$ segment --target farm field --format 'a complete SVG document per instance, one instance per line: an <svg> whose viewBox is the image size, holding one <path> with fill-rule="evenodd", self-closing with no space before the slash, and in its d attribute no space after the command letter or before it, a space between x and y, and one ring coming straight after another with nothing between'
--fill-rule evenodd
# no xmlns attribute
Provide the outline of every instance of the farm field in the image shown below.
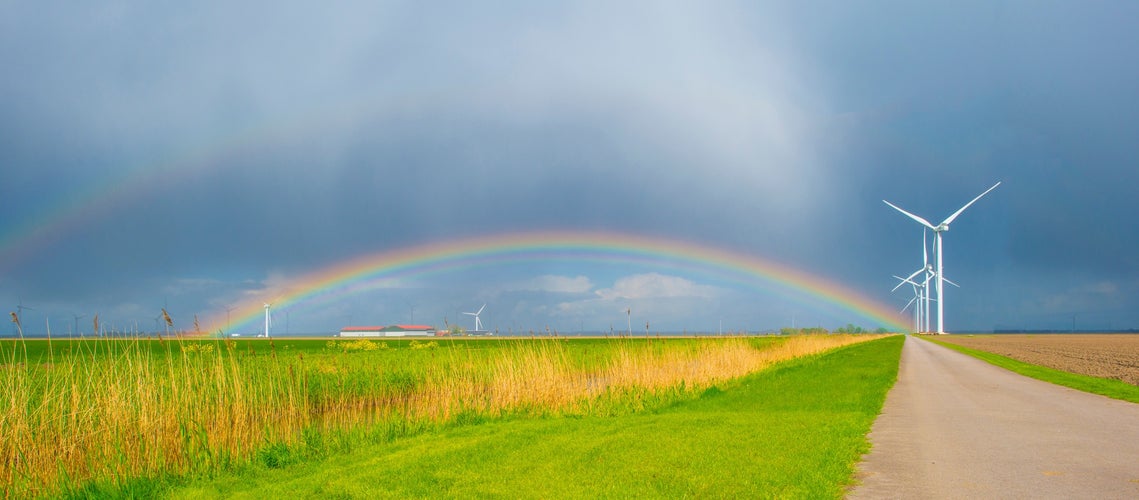
<svg viewBox="0 0 1139 500"><path fill-rule="evenodd" d="M363 446L456 428L510 420L607 418L641 414L702 397L708 390L779 363L878 338L871 335L814 335L759 338L652 339L358 340L87 340L0 342L0 397L8 403L0 416L0 459L7 464L0 478L5 496L52 496L62 493L150 496L160 485L201 477L226 475L252 467L276 468L333 457Z"/></svg>
<svg viewBox="0 0 1139 500"><path fill-rule="evenodd" d="M938 336L934 340L1001 355L1030 364L1043 366L1066 372L1117 380L1139 386L1139 335L1131 334L1001 334L997 335L956 335Z"/></svg>

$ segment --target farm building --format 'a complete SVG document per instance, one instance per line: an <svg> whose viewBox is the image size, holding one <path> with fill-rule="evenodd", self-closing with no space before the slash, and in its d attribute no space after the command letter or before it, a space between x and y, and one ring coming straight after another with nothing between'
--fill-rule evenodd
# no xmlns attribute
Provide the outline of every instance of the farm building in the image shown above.
<svg viewBox="0 0 1139 500"><path fill-rule="evenodd" d="M417 336L434 336L436 332L434 327L423 325L392 325L390 326L350 326L342 328L338 335L341 337L394 337Z"/></svg>

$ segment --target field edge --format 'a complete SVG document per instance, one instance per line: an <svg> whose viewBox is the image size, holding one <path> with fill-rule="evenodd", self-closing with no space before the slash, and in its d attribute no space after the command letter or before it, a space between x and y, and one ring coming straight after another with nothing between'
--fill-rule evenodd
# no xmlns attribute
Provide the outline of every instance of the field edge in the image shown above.
<svg viewBox="0 0 1139 500"><path fill-rule="evenodd" d="M1100 395L1114 399L1135 403L1139 403L1139 387L1121 381L1073 373L1024 362L1006 356L941 341L925 336L915 336L922 340L930 342L976 358L998 367L1035 379L1081 391Z"/></svg>

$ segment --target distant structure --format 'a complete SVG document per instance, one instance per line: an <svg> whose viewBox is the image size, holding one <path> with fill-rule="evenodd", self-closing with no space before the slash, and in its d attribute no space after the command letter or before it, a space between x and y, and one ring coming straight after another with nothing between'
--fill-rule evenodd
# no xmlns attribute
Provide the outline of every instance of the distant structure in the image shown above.
<svg viewBox="0 0 1139 500"><path fill-rule="evenodd" d="M272 304L268 303L264 303L265 318L264 321L264 334L263 336L267 338L270 337L270 329L272 325L271 314L270 312Z"/></svg>
<svg viewBox="0 0 1139 500"><path fill-rule="evenodd" d="M348 326L341 329L338 335L340 337L398 337L417 336L428 337L436 335L436 330L433 326L419 325L393 325L389 326Z"/></svg>
<svg viewBox="0 0 1139 500"><path fill-rule="evenodd" d="M474 325L474 329L469 333L484 333L484 332L480 317L481 314L485 308L486 304L484 303L477 312L464 312L461 314L473 316L475 321Z"/></svg>

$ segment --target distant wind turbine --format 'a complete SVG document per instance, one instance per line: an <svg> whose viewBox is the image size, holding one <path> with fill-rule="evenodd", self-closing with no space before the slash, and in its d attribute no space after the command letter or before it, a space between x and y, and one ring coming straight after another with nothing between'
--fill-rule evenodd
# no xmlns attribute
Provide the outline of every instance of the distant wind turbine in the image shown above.
<svg viewBox="0 0 1139 500"><path fill-rule="evenodd" d="M915 296L908 301L906 305L902 308L900 312L904 312L912 305L916 304L914 311L914 331L920 333L922 321L922 311L921 307L922 301L922 296L919 288L914 285L914 290Z"/></svg>
<svg viewBox="0 0 1139 500"><path fill-rule="evenodd" d="M19 321L22 321L23 317L23 310L29 310L34 311L36 309L22 305L22 298L18 297L18 302L16 316ZM18 326L21 324L17 321Z"/></svg>
<svg viewBox="0 0 1139 500"><path fill-rule="evenodd" d="M264 333L264 337L269 338L270 336L270 328L272 324L270 311L271 309L271 303L264 303L265 319Z"/></svg>
<svg viewBox="0 0 1139 500"><path fill-rule="evenodd" d="M929 332L929 299L928 288L929 280L934 274L928 260L928 255L926 235L927 231L923 227L923 266L905 278L893 276L900 281L891 291L895 291L907 282L914 286L915 299L911 300L902 310L903 312L916 301L915 314L915 332ZM924 278L921 283L911 281L919 274L924 274Z"/></svg>
<svg viewBox="0 0 1139 500"><path fill-rule="evenodd" d="M485 302L481 308L478 311L473 313L469 312L463 312L463 314L473 316L475 320L475 325L474 332L482 331L482 326L480 318L481 313L485 308Z"/></svg>
<svg viewBox="0 0 1139 500"><path fill-rule="evenodd" d="M16 297L16 314L19 317L24 318L24 311L25 309L29 311L35 311L34 309L30 308L24 304L23 298Z"/></svg>
<svg viewBox="0 0 1139 500"><path fill-rule="evenodd" d="M948 231L951 223L970 206L998 186L1002 183L998 182L963 206L939 224L935 226L923 218L913 214L883 199L886 204L935 232L935 251L937 263L936 270L936 287L937 295L938 322L937 334L944 334L944 297L943 293L944 281L943 252L942 233Z"/></svg>
<svg viewBox="0 0 1139 500"><path fill-rule="evenodd" d="M73 314L74 320L75 330L75 334L77 335L81 335L81 333L79 329L79 319L85 318L87 316L78 314Z"/></svg>
<svg viewBox="0 0 1139 500"><path fill-rule="evenodd" d="M231 330L230 325L230 316L231 312L236 308L228 306L223 306L227 313L227 319L226 330L225 334L228 335L232 332L229 331Z"/></svg>

